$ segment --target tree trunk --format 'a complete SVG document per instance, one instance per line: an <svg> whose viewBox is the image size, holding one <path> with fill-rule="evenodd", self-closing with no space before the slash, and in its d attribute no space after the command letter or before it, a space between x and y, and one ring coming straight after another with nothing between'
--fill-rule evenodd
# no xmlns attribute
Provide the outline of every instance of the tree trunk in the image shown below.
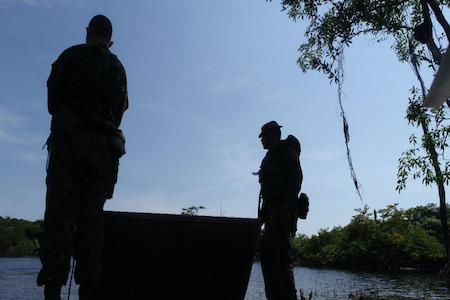
<svg viewBox="0 0 450 300"><path fill-rule="evenodd" d="M440 205L439 208L444 244L446 251L445 273L450 274L450 239L447 218L445 190L443 178L438 159L438 155L435 148L435 144L429 134L428 126L424 117L421 123L424 134L424 138L429 140L425 144L426 149L430 155L435 172L438 189ZM438 3L434 0L420 0L424 19L424 23L428 23L431 29L432 24L428 5L431 7L438 21L443 28L449 41L450 41L450 27L439 7ZM437 47L431 34L427 39L426 43L428 48L432 54L435 61L436 61L439 65L443 56ZM425 100L425 92L423 89L424 97Z"/></svg>
<svg viewBox="0 0 450 300"><path fill-rule="evenodd" d="M438 190L440 203L440 208L439 210L444 242L444 244L446 251L446 255L445 272L449 275L450 259L450 241L447 217L446 203L445 190L443 178L441 170L439 164L438 159L438 155L435 149L434 142L430 141L430 143L426 143L430 149L425 149L430 153L434 169L435 169L436 181L438 186ZM425 138L430 139L429 134L428 128L425 122L421 122Z"/></svg>

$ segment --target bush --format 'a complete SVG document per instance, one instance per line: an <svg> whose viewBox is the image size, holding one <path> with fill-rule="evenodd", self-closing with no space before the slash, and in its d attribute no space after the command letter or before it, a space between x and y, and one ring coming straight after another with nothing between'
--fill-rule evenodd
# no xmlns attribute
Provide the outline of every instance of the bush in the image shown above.
<svg viewBox="0 0 450 300"><path fill-rule="evenodd" d="M18 219L12 219L8 217L4 218L0 216L0 256L22 256L37 255L39 247L38 241L43 229L43 221L39 220L34 222Z"/></svg>
<svg viewBox="0 0 450 300"><path fill-rule="evenodd" d="M312 235L310 239L304 235L297 236L293 242L293 256L296 262L309 266L322 267L334 267L352 269L386 269L403 267L422 268L437 268L444 264L445 252L445 247L438 239L439 234L435 225L436 211L430 212L433 206L405 211L397 209L397 203L379 211L382 220L376 220L368 211L368 207L356 210L359 214L353 217L350 223L344 227L336 227L331 230L321 229L317 235ZM419 216L427 216L426 220Z"/></svg>

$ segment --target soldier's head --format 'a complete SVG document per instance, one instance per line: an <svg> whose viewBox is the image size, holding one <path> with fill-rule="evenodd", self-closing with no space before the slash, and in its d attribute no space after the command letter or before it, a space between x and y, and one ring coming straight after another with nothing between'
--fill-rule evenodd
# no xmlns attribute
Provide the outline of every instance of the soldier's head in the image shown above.
<svg viewBox="0 0 450 300"><path fill-rule="evenodd" d="M260 132L259 138L261 138L261 142L265 150L266 149L270 149L274 146L280 141L281 137L281 132L280 128L283 126L278 125L278 123L274 121L272 121L263 125L261 129L261 134Z"/></svg>
<svg viewBox="0 0 450 300"><path fill-rule="evenodd" d="M90 22L87 28L86 41L87 44L101 44L107 47L111 47L113 43L111 40L112 34L112 25L109 19L102 15L98 15L93 17Z"/></svg>

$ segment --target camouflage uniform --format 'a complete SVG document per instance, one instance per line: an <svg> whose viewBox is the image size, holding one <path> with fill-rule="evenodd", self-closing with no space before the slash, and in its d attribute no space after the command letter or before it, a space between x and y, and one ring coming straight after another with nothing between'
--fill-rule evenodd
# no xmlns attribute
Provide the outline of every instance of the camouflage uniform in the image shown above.
<svg viewBox="0 0 450 300"><path fill-rule="evenodd" d="M52 117L51 134L47 143L49 152L46 181L47 185L46 208L44 226L44 235L41 242L40 256L43 267L37 278L38 285L57 284L66 285L70 266L70 258L74 250L77 261L75 279L77 283L99 284L101 273L101 256L103 240L103 226L102 213L105 200L112 197L114 186L117 180L118 165L119 157L125 152L115 148L119 133L118 129L124 112L128 107L126 75L121 63L107 48L100 45L91 45L83 44L66 49L54 64L48 82L48 109Z"/></svg>
<svg viewBox="0 0 450 300"><path fill-rule="evenodd" d="M267 300L289 300L296 299L296 291L294 283L293 268L291 256L291 234L293 231L293 223L297 221L293 211L295 200L299 192L302 179L302 174L299 159L299 152L289 142L282 140L271 149L267 153L261 164L260 175L261 192L263 200L260 216L265 226L260 248L261 262L264 277Z"/></svg>

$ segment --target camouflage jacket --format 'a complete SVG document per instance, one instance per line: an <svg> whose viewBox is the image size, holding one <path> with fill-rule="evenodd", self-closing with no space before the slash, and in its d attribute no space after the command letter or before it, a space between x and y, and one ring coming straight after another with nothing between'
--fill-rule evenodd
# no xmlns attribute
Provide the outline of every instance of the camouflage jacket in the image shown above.
<svg viewBox="0 0 450 300"><path fill-rule="evenodd" d="M278 209L282 208L293 209L294 201L297 197L300 190L303 177L299 159L300 151L300 143L293 137L298 143L298 148L292 144L290 138L281 141L268 151L261 164L259 175L259 179L261 186L261 193L263 200L260 217L265 224L268 221L271 215Z"/></svg>
<svg viewBox="0 0 450 300"><path fill-rule="evenodd" d="M52 65L52 70L47 82L48 92L48 109L50 114L54 117L60 110L68 110L72 112L77 116L82 116L88 113L97 116L101 119L110 122L117 128L120 126L123 114L128 107L127 83L125 70L118 58L105 47L98 45L92 45L82 44L70 48L64 51Z"/></svg>

